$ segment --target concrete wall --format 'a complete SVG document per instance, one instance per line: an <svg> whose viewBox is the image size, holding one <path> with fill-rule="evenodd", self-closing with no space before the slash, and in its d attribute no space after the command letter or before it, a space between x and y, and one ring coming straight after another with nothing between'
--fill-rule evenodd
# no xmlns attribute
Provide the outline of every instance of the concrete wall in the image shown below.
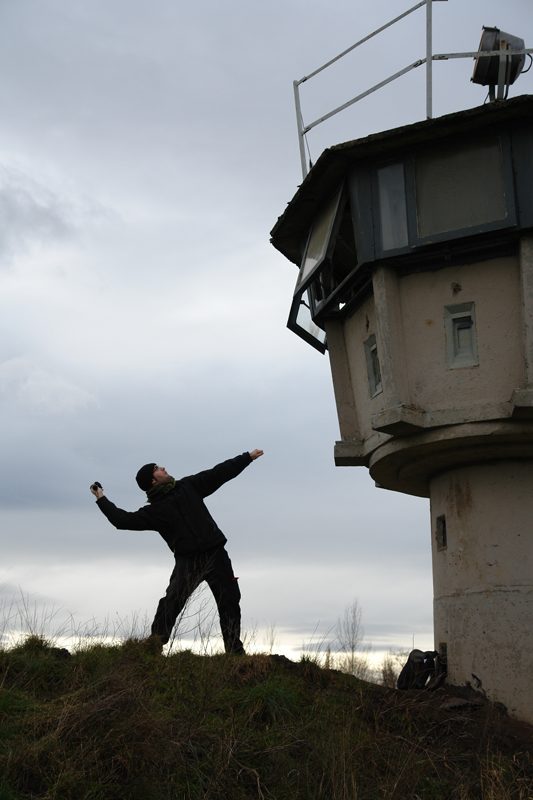
<svg viewBox="0 0 533 800"><path fill-rule="evenodd" d="M435 272L418 273L404 277L399 283L410 403L427 411L464 408L469 419L478 418L476 407L510 401L514 390L524 382L524 357L521 330L519 267L517 258L506 258L442 269ZM447 362L444 310L445 306L461 304L474 301L476 321L479 365L450 369Z"/></svg>
<svg viewBox="0 0 533 800"><path fill-rule="evenodd" d="M384 402L383 392L372 398L370 392L364 346L365 341L373 334L377 334L374 298L371 297L359 307L356 313L343 324L328 325L327 330L330 359L341 435L356 435L363 440L373 439L377 442L376 432L372 429L371 420L372 416L383 408Z"/></svg>
<svg viewBox="0 0 533 800"><path fill-rule="evenodd" d="M453 684L470 684L493 700L504 703L512 714L533 724L533 640L531 636L533 613L533 461L478 465L452 470L433 478L430 489L431 505L434 602L435 646L447 643L448 681ZM436 534L438 517L443 515L446 520L447 547L439 549Z"/></svg>
<svg viewBox="0 0 533 800"><path fill-rule="evenodd" d="M346 321L326 323L330 358L342 442L336 448L336 463L369 465L375 451L390 439L451 425L511 418L515 412L516 391L520 391L520 402L530 406L523 413L533 414L532 369L526 356L528 348L528 327L524 323L523 287L518 256L492 260L400 276L391 268L377 267L373 277L373 294ZM473 303L477 362L473 364L451 366L448 353L449 331L446 327L446 308ZM372 334L376 335L383 389L373 396L370 390L364 343ZM354 443L350 457L350 438Z"/></svg>

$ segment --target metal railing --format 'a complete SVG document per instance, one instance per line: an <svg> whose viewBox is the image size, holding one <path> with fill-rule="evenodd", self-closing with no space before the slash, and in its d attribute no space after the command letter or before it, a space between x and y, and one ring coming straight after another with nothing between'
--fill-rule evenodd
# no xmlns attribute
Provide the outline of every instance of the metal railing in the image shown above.
<svg viewBox="0 0 533 800"><path fill-rule="evenodd" d="M293 81L295 103L302 174L305 179L308 171L305 153L305 137L308 132L323 122L412 70L424 64L426 65L426 116L429 120L433 115L433 85L432 68L433 62L459 58L479 57L479 50L474 52L432 54L432 3L446 0L421 0L417 4L358 41L301 79ZM299 87L304 83L354 50L421 7L426 7L426 56L412 63L305 126L303 120ZM511 55L529 54L533 53L533 49L511 49L502 41L500 49L483 53L483 57L496 55L500 55L500 72L498 84L498 100L503 98L501 87L503 83L507 60Z"/></svg>

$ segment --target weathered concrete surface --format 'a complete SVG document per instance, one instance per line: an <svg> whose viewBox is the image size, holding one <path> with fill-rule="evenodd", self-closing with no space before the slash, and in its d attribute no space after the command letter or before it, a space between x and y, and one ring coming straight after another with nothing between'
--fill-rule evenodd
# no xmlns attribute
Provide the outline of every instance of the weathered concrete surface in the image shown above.
<svg viewBox="0 0 533 800"><path fill-rule="evenodd" d="M461 423L510 418L514 410L513 398L527 400L529 374L526 357L529 348L531 300L523 273L529 270L529 249L524 243L522 273L519 258L507 257L399 277L391 268L377 268L373 278L374 292L342 326L337 322L326 324L330 358L342 439L360 441L364 453L369 457L386 439L382 434L400 436L422 430ZM452 369L447 361L447 336L445 328L445 307L474 302L476 323L475 334L479 363L470 367ZM364 344L371 334L377 337L383 391L370 396Z"/></svg>
<svg viewBox="0 0 533 800"><path fill-rule="evenodd" d="M471 684L491 699L504 703L511 714L533 724L533 639L531 632L533 619L533 462L500 462L454 469L431 480L431 505L435 638L436 647L447 644L448 680L454 684ZM445 515L447 544L442 548L437 540L437 518Z"/></svg>

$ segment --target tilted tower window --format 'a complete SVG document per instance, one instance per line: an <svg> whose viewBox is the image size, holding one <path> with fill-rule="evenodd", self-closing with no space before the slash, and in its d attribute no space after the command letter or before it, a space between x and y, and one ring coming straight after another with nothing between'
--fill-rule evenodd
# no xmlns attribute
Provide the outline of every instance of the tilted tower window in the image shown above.
<svg viewBox="0 0 533 800"><path fill-rule="evenodd" d="M357 260L350 203L343 185L337 191L319 210L315 217L309 233L295 289L288 322L288 327L322 352L326 349L326 345L322 319L325 314L332 315L339 311L351 298L351 290L346 289L349 277L357 267Z"/></svg>

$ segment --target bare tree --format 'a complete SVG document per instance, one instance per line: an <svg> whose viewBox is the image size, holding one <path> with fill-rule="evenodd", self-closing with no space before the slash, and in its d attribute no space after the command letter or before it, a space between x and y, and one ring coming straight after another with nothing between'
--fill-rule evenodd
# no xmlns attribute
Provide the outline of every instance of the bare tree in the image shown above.
<svg viewBox="0 0 533 800"><path fill-rule="evenodd" d="M337 622L336 633L339 649L342 654L338 660L338 666L341 671L351 674L366 681L371 676L371 669L367 659L368 649L363 646L364 631L361 623L362 611L356 598L346 609L343 615Z"/></svg>

